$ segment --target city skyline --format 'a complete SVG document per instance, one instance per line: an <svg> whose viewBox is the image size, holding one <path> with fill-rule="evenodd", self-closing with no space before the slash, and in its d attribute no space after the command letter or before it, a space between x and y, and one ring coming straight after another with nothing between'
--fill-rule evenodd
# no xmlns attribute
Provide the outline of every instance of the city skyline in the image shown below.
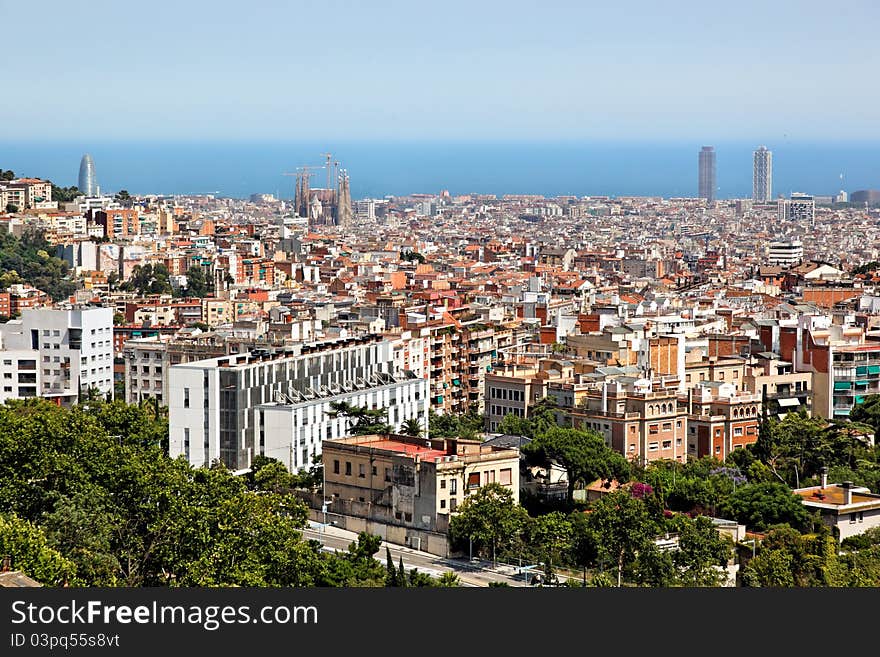
<svg viewBox="0 0 880 657"><path fill-rule="evenodd" d="M6 87L17 91L15 102L4 103L0 118L21 139L81 138L256 139L568 139L573 138L630 140L654 137L696 140L748 139L760 143L791 139L879 139L880 133L871 108L880 100L880 90L863 82L873 76L877 4L853 1L833 12L820 2L741 3L708 7L688 0L671 8L640 0L597 7L551 0L540 8L548 23L537 30L534 5L523 2L448 2L442 12L394 0L362 7L352 2L298 3L263 2L245 11L229 1L176 3L160 0L150 5L150 20L163 27L152 35L148 47L134 47L127 26L142 20L142 8L104 1L85 13L76 4L50 2L53 20L42 26L42 42L63 41L66 65L59 68L55 48L34 49L27 30L11 30L4 37L9 54ZM3 3L3 16L11 26L30 23L32 8L23 3ZM805 83L824 85L829 89L793 113L788 110L791 98L801 96ZM99 39L69 39L70 34L101 34ZM58 112L57 90L65 94L64 112ZM859 102L854 102L844 89L858 89ZM325 42L332 23L333 48Z"/></svg>

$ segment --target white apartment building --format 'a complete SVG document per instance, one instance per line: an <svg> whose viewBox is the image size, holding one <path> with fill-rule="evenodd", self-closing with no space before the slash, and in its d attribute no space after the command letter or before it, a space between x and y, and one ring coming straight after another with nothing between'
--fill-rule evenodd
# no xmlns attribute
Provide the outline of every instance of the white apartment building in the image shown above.
<svg viewBox="0 0 880 657"><path fill-rule="evenodd" d="M87 389L93 388L103 395L113 395L113 308L73 307L69 309L56 309L40 308L23 310L21 317L0 325L0 376L3 382L0 400L38 396L53 399L64 405L76 404Z"/></svg>
<svg viewBox="0 0 880 657"><path fill-rule="evenodd" d="M803 249L803 243L798 240L792 241L780 241L770 242L769 249L768 261L771 266L786 266L795 265L801 262L804 254Z"/></svg>
<svg viewBox="0 0 880 657"><path fill-rule="evenodd" d="M374 335L290 346L278 351L260 350L174 365L170 368L167 401L170 426L169 445L172 458L183 454L193 466L209 465L216 459L235 471L249 467L254 456L261 454L278 458L294 470L311 462L311 458L321 452L321 440L330 437L342 437L346 428L342 419L334 419L326 413L332 401L345 401L356 405L387 409L389 422L397 428L409 418L417 417L426 426L428 415L428 381L422 378L393 376L393 344Z"/></svg>

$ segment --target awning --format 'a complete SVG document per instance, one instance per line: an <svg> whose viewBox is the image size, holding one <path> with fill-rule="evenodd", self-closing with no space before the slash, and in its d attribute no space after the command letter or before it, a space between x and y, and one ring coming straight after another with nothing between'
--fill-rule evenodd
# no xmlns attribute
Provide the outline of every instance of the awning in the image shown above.
<svg viewBox="0 0 880 657"><path fill-rule="evenodd" d="M868 373L871 374L880 374L880 366L876 365L871 365L873 366L868 366Z"/></svg>
<svg viewBox="0 0 880 657"><path fill-rule="evenodd" d="M866 374L870 371L869 370L868 366L857 366L856 369L856 374L858 375L862 375Z"/></svg>
<svg viewBox="0 0 880 657"><path fill-rule="evenodd" d="M778 400L779 406L784 407L793 407L801 405L797 398L783 398Z"/></svg>
<svg viewBox="0 0 880 657"><path fill-rule="evenodd" d="M865 396L863 395L856 395L855 398L855 403L858 404L864 402Z"/></svg>
<svg viewBox="0 0 880 657"><path fill-rule="evenodd" d="M869 381L867 380L857 380L855 383L860 386L867 386L869 383Z"/></svg>
<svg viewBox="0 0 880 657"><path fill-rule="evenodd" d="M851 388L852 384L847 381L839 381L834 383L834 390L847 390Z"/></svg>

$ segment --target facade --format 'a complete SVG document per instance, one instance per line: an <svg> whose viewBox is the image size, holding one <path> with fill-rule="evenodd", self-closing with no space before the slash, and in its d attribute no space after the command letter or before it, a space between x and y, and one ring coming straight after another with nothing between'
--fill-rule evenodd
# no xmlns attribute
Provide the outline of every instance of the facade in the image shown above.
<svg viewBox="0 0 880 657"><path fill-rule="evenodd" d="M94 162L90 154L85 154L82 158L80 165L78 179L78 189L88 197L94 197L99 195Z"/></svg>
<svg viewBox="0 0 880 657"><path fill-rule="evenodd" d="M803 248L803 243L797 239L792 241L775 241L770 243L768 261L771 266L790 266L798 264L803 260L804 253Z"/></svg>
<svg viewBox="0 0 880 657"><path fill-rule="evenodd" d="M168 386L168 375L169 365L166 344L160 340L158 335L154 337L130 340L125 343L123 354L125 365L125 386L126 404L136 404L145 399L156 399L162 406L168 402L165 397Z"/></svg>
<svg viewBox="0 0 880 657"><path fill-rule="evenodd" d="M398 424L417 416L424 426L427 422L427 379L399 378L392 376L393 352L391 342L374 337L357 337L324 342L293 345L277 351L258 349L243 353L172 365L170 370L168 399L170 430L170 450L172 457L185 454L194 466L208 465L218 458L226 467L237 470L249 467L252 459L269 445L276 451L286 444L295 453L294 468L321 453L321 440L342 433L342 425L318 410L327 410L331 401L361 401L360 392L367 391L366 405L372 408L385 407ZM260 435L260 428L282 427L285 432L281 437ZM261 410L272 418L272 424L261 423L258 415ZM290 407L281 409L266 404L282 404Z"/></svg>
<svg viewBox="0 0 880 657"><path fill-rule="evenodd" d="M549 393L563 410L559 413L564 425L594 430L604 437L607 445L630 460L643 465L655 460L674 460L686 462L687 410L678 404L677 382L620 377L597 385L593 383L549 383Z"/></svg>
<svg viewBox="0 0 880 657"><path fill-rule="evenodd" d="M760 146L753 154L753 189L752 200L757 203L764 203L769 202L772 198L772 151L768 150L765 146Z"/></svg>
<svg viewBox="0 0 880 657"><path fill-rule="evenodd" d="M323 447L324 477L324 497L329 499L360 503L362 512L369 517L424 530L446 532L450 516L464 499L482 486L494 482L511 489L515 503L519 503L519 449L484 445L477 441L445 439L425 439L396 435L389 436L369 435L325 441Z"/></svg>
<svg viewBox="0 0 880 657"><path fill-rule="evenodd" d="M699 198L708 200L711 204L716 198L716 163L714 147L710 146L703 146L699 154L698 169L698 194Z"/></svg>
<svg viewBox="0 0 880 657"><path fill-rule="evenodd" d="M92 389L103 395L113 395L113 312L111 308L74 307L70 309L23 309L20 318L0 325L3 388L0 400L38 396L52 399L62 406L77 403L85 390Z"/></svg>
<svg viewBox="0 0 880 657"><path fill-rule="evenodd" d="M812 226L815 222L815 200L812 196L800 193L793 193L789 199L784 199L780 200L777 206L777 217L780 221L796 223L802 226Z"/></svg>
<svg viewBox="0 0 880 657"><path fill-rule="evenodd" d="M735 450L757 442L762 408L760 395L746 392L738 392L732 383L706 382L688 392L687 401L688 408L687 429L688 441L687 450L689 458L700 458L710 456L723 460Z"/></svg>

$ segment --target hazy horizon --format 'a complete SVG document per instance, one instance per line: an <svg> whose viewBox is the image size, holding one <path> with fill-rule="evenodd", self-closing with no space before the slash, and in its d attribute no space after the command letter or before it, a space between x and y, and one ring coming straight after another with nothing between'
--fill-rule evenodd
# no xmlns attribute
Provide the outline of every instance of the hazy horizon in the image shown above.
<svg viewBox="0 0 880 657"><path fill-rule="evenodd" d="M752 151L763 143L749 141L684 142L536 141L439 141L329 140L245 141L45 140L41 141L0 141L0 166L21 175L46 177L63 186L75 185L81 156L87 152L93 155L98 182L105 193L125 189L134 194L186 194L211 193L240 198L256 193L272 193L288 199L293 194L293 179L282 175L302 165L320 166L327 151L350 173L354 198L439 192L495 194L689 196L697 196L697 155L702 145L713 145L716 149L718 198L747 198L751 196ZM764 143L773 153L774 197L797 192L824 194L880 187L880 142ZM326 174L321 170L313 181L313 186L324 186Z"/></svg>

